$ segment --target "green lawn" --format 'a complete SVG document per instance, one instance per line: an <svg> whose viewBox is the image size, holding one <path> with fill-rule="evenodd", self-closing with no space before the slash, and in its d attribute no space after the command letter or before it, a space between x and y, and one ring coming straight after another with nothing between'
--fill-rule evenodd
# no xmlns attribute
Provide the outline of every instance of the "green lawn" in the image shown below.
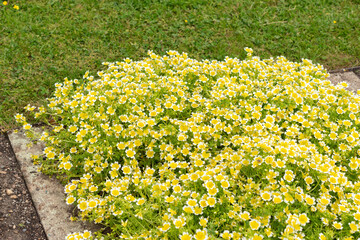
<svg viewBox="0 0 360 240"><path fill-rule="evenodd" d="M360 19L360 1L316 0L185 0L129 0L125 1L97 0L36 0L19 1L8 1L8 6L0 5L0 130L8 130L16 126L13 116L16 112L23 112L22 108L28 104L37 105L51 95L55 83L61 81L65 78L80 78L88 69L93 74L102 69L101 63L105 61L118 61L127 57L138 60L146 55L147 50L151 49L160 54L164 54L168 50L174 50L188 52L190 57L198 59L215 59L222 60L226 56L244 58L245 54L243 48L247 46L254 49L254 54L264 58L282 55L293 61L300 61L303 57L322 64L329 69L335 69L360 65L360 30L358 26ZM15 3L19 6L19 10L12 9Z"/></svg>

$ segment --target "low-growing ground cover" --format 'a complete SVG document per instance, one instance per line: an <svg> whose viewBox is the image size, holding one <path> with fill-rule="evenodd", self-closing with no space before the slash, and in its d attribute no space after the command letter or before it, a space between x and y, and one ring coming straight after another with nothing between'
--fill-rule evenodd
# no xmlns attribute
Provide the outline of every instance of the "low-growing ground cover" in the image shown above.
<svg viewBox="0 0 360 240"><path fill-rule="evenodd" d="M6 130L16 127L12 116L29 103L39 106L55 89L54 84L66 76L72 79L81 78L85 70L96 72L104 61L115 61L129 57L137 61L146 56L147 50L151 49L162 55L169 49L187 52L195 59L210 59L223 60L226 55L241 58L246 57L241 50L246 46L252 47L261 58L284 55L293 61L299 61L303 58L311 59L329 69L358 66L360 53L359 39L360 5L358 0L339 1L335 0L215 0L211 1L199 0L110 0L104 1L82 0L53 1L43 0L11 0L5 5L0 3L0 130ZM15 5L20 8L14 10Z"/></svg>
<svg viewBox="0 0 360 240"><path fill-rule="evenodd" d="M66 203L75 205L79 211L78 218L91 220L102 224L112 231L105 233L70 233L68 239L82 238L127 239L353 239L360 238L359 145L359 95L345 90L346 83L334 86L326 79L328 75L324 67L305 59L298 63L289 61L284 57L264 59L252 56L252 49L246 48L247 56L245 60L227 57L224 61L208 60L197 61L186 54L170 51L162 57L150 51L149 57L139 61L103 62L107 69L93 76L88 72L81 78L57 83L55 92L46 105L39 107L29 105L25 108L36 118L49 123L53 129L39 137L47 143L43 156L33 156L44 173L65 175ZM31 125L22 114L17 114L16 119L32 136Z"/></svg>

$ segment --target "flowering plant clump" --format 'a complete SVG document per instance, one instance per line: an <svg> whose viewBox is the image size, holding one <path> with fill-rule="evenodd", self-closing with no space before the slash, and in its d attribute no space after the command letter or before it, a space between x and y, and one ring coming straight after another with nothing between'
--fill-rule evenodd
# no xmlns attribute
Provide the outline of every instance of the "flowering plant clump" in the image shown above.
<svg viewBox="0 0 360 240"><path fill-rule="evenodd" d="M262 60L252 55L252 49L246 48L247 56L245 60L226 57L224 61L197 61L175 51L170 51L163 58L149 51L149 57L141 61L126 59L122 62L104 63L108 69L97 73L98 77L90 76L88 71L81 80L75 79L57 83L54 96L46 106L36 108L29 105L26 109L34 112L35 117L47 121L51 118L51 131L43 133L41 140L45 141L44 158L36 159L44 172L55 172L68 176L69 180L65 188L67 204L76 204L81 219L95 221L111 229L110 233L90 232L68 234L67 239L97 238L110 239L285 239L357 239L360 235L360 194L359 169L360 159L359 122L359 95L345 90L346 82L335 86L325 79L329 76L323 67L305 59L298 64L281 57ZM31 126L19 113L15 118L31 133Z"/></svg>

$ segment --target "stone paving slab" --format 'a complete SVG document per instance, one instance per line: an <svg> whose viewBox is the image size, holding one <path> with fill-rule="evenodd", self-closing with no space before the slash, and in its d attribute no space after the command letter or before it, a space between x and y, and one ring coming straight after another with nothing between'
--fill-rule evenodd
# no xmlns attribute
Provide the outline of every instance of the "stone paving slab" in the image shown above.
<svg viewBox="0 0 360 240"><path fill-rule="evenodd" d="M37 171L37 167L32 162L31 155L41 155L44 147L44 144L40 142L29 147L28 146L30 142L23 132L22 130L17 133L13 132L8 135L25 180L37 211L39 215L46 234L49 240L58 240L65 239L66 235L73 232L83 232L85 229L94 231L99 228L93 224L80 222L71 222L70 219L72 207L65 204L65 199L64 188L57 179L49 177ZM37 131L41 131L41 128L35 129Z"/></svg>
<svg viewBox="0 0 360 240"><path fill-rule="evenodd" d="M343 73L332 73L328 79L335 85L336 85L341 82L347 82L349 86L346 89L350 91L356 92L358 88L359 90L360 88L360 80L358 76L353 72L345 72Z"/></svg>

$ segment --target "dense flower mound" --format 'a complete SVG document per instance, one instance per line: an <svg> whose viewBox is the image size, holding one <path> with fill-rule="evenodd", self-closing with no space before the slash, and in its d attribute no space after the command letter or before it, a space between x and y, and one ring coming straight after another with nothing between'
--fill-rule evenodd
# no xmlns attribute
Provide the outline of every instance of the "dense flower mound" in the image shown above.
<svg viewBox="0 0 360 240"><path fill-rule="evenodd" d="M56 90L48 105L38 108L27 106L27 110L34 111L35 117L46 121L51 119L52 129L40 137L46 144L43 158L36 159L44 172L56 172L70 178L65 188L67 204L75 204L79 211L79 218L94 221L108 227L110 233L74 233L68 235L68 239L96 238L113 239L349 239L360 238L360 183L358 179L360 159L359 122L359 95L345 90L346 82L334 86L326 79L328 75L322 66L313 64L308 59L296 64L283 57L262 60L252 55L252 50L246 47L247 59L228 58L223 61L197 61L175 51L170 51L163 58L150 51L149 57L141 61L126 59L122 62L105 63L107 70L99 72L96 78L87 72L82 80L75 79L56 84ZM15 117L30 132L32 126L19 114Z"/></svg>

